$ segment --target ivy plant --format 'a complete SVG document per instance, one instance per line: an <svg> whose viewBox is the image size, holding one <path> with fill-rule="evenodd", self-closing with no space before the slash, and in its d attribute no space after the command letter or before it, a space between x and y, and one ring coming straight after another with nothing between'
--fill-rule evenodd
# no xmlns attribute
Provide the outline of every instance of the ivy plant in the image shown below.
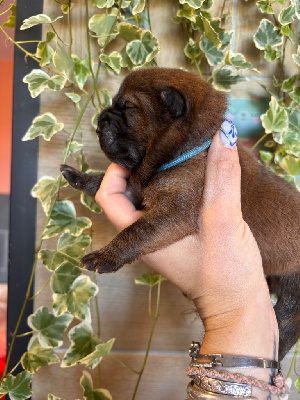
<svg viewBox="0 0 300 400"><path fill-rule="evenodd" d="M32 189L31 194L40 201L45 215L44 227L39 240L26 296L7 356L8 366L15 342L20 336L32 335L26 351L16 366L10 371L6 369L0 383L0 398L8 393L12 400L25 400L32 395L30 384L33 376L39 369L52 364L61 364L56 367L66 368L76 365L81 365L86 368L98 368L99 376L102 359L109 356L122 366L138 376L132 399L135 399L146 364L159 311L161 285L165 278L156 274L145 274L135 279L136 284L145 285L149 291L149 302L148 311L152 324L144 359L140 369L136 370L116 358L112 352L115 337L103 342L101 335L98 302L96 301L97 332L93 332L90 309L91 300L97 298L98 288L93 275L82 274L79 261L92 242L90 213L98 213L102 211L93 200L70 189L70 194L62 198L61 190L68 183L61 176L42 176ZM52 0L57 12L56 17L52 19L46 14L34 15L24 20L20 29L25 30L37 25L44 25L43 39L36 41L36 51L32 53L26 50L26 43L15 42L4 28L13 28L15 24L16 0L1 14L7 14L7 20L0 28L3 35L29 57L37 61L39 67L29 72L23 79L33 99L45 91L64 93L66 100L73 104L77 117L72 130L68 133L64 127L64 121L59 121L50 111L35 117L22 140L40 140L51 141L54 135L69 135L62 151L62 164L70 157L74 159L79 169L85 172L94 173L89 167L82 140L81 122L88 106L95 108L91 123L95 128L97 115L112 102L110 93L99 81L100 68L107 69L116 75L135 68L157 66L156 57L160 50L158 41L152 31L148 0L85 0L85 36L88 54L86 58L74 53L71 15L77 4L67 0ZM296 32L294 24L300 13L298 0L263 0L256 3L262 14L254 38L255 46L262 51L267 63L279 63L278 75L274 76L272 87L264 87L270 97L270 107L261 118L265 132L257 144L263 143L264 147L260 152L262 159L271 170L293 181L296 174L300 176L299 113L300 92L297 75L286 76L286 47L289 42L296 49L288 61L300 65L300 46L296 47ZM176 15L170 17L174 23L182 25L186 39L183 51L193 70L219 90L230 91L234 85L247 79L239 73L245 70L257 72L243 54L231 52L230 47L234 32L226 29L226 22L231 17L224 0L219 16L212 16L213 0L179 0ZM48 284L52 292L52 309L42 306L28 317L29 332L20 333L19 328L26 304L38 296ZM83 400L112 399L110 392L98 383L94 383L88 370L84 369L80 382ZM31 289L38 258L50 274L50 279L30 298ZM63 336L72 322L74 326L67 331L70 344L61 361L54 351L62 345ZM86 207L88 216L78 218L72 196L79 196L82 204ZM68 26L69 37L66 42L62 40L57 24L62 18ZM151 295L153 288L157 288L155 311L151 307ZM47 245L50 238L55 238L56 245L54 249ZM62 400L53 393L48 393L48 400ZM24 371L14 376L16 368L21 364ZM92 45L98 45L98 52L92 52ZM297 363L295 354L291 368ZM117 42L118 51L111 48ZM299 391L299 377L295 384ZM88 92L87 85L91 83L92 88Z"/></svg>

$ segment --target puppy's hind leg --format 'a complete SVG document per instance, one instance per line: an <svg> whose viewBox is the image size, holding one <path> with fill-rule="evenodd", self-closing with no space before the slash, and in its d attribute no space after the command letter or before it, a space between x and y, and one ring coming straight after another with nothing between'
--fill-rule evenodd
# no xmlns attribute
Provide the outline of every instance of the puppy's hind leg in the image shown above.
<svg viewBox="0 0 300 400"><path fill-rule="evenodd" d="M79 171L74 168L64 164L59 167L64 177L72 187L79 190L92 197L96 197L95 196L97 192L100 187L104 174L99 174L95 175L93 174L89 174Z"/></svg>
<svg viewBox="0 0 300 400"><path fill-rule="evenodd" d="M277 302L274 308L275 311L279 329L279 360L282 360L288 352L300 337L300 271L297 272L280 276L269 277L268 281L271 293L275 293L277 296Z"/></svg>

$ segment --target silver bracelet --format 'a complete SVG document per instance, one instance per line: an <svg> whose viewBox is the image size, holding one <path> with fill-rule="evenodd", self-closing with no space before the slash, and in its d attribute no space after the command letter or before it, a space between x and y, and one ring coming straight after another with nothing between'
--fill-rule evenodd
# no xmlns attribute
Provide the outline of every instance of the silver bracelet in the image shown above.
<svg viewBox="0 0 300 400"><path fill-rule="evenodd" d="M231 395L224 395L219 393L215 393L207 391L198 386L194 383L189 383L187 387L187 393L188 395L187 400L237 400L238 397ZM255 397L247 397L247 400L257 400L257 398Z"/></svg>
<svg viewBox="0 0 300 400"><path fill-rule="evenodd" d="M252 389L250 385L237 383L208 377L204 376L195 376L193 379L197 386L201 387L201 388L210 392L222 394L226 395L230 395L239 397L248 398L252 396Z"/></svg>

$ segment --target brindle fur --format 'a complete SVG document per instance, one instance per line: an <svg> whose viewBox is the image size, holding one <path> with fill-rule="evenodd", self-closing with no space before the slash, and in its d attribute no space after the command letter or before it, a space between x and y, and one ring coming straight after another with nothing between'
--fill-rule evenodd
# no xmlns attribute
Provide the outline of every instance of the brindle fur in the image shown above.
<svg viewBox="0 0 300 400"><path fill-rule="evenodd" d="M224 94L215 90L192 73L174 69L154 68L134 71L126 77L113 101L112 106L105 109L99 116L97 132L102 150L110 160L126 167L131 173L128 183L128 195L145 213L140 219L117 235L115 239L104 248L86 255L81 261L85 268L102 273L112 272L148 253L155 251L196 232L198 228L198 217L201 204L207 153L206 151L181 164L166 171L157 173L157 169L164 163L211 138L223 122L226 109L226 98ZM242 212L256 239L262 255L264 270L272 291L277 294L278 301L275 307L280 333L279 358L283 357L300 336L300 195L293 186L270 172L253 157L239 142L238 149L242 173ZM94 197L100 185L104 175L93 176L80 172L64 164L60 169L70 185Z"/></svg>

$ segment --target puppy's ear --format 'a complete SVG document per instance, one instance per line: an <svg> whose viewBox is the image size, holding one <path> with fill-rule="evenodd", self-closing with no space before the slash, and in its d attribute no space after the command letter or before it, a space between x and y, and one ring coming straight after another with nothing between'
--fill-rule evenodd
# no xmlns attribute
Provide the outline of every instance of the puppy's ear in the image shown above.
<svg viewBox="0 0 300 400"><path fill-rule="evenodd" d="M181 93L176 89L175 88L170 86L171 87L166 87L162 90L160 94L160 98L162 102L167 109L169 113L172 117L177 118L183 116L186 111L187 106L185 98L182 93Z"/></svg>

